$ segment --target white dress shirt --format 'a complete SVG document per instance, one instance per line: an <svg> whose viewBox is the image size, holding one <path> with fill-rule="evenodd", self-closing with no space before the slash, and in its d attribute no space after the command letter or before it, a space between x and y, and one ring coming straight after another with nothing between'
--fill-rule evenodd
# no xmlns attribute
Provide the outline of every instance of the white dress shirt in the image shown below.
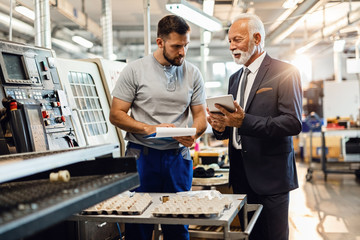
<svg viewBox="0 0 360 240"><path fill-rule="evenodd" d="M266 52L264 51L256 60L247 67L250 71L247 82L244 94L244 110L247 103L248 98L255 79L261 64L266 56ZM236 136L238 133L238 128L233 127L233 147L237 149L242 149L241 144L238 144L237 139L236 141ZM242 73L241 78L239 84L238 90L237 91L236 100L239 104L240 96L240 90L241 82L243 81L244 73L243 75ZM244 65L243 69L243 74L244 72L246 68Z"/></svg>

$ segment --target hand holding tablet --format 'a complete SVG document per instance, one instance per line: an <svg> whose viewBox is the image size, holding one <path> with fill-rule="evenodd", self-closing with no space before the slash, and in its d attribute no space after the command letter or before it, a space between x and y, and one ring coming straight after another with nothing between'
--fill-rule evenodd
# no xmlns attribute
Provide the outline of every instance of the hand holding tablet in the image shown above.
<svg viewBox="0 0 360 240"><path fill-rule="evenodd" d="M219 109L215 107L215 105L216 103L220 105L230 112L234 112L235 111L235 107L234 102L233 95L229 94L230 95L224 95L213 97L207 98L206 101L208 107L210 112L215 113L221 113Z"/></svg>

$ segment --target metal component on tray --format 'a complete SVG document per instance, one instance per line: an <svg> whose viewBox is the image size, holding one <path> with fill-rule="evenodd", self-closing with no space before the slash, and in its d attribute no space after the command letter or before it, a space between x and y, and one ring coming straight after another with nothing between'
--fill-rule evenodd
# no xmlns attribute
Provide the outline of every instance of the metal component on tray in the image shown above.
<svg viewBox="0 0 360 240"><path fill-rule="evenodd" d="M70 181L70 174L68 170L60 170L62 171L54 172L50 173L49 179L50 177L50 182L55 182L59 181L62 182L66 182Z"/></svg>
<svg viewBox="0 0 360 240"><path fill-rule="evenodd" d="M230 208L232 201L225 197L222 198L216 197L210 199L208 196L202 197L201 198L197 196L193 197L187 196L174 196L164 203L164 196L163 198L163 203L155 206L152 212L154 216L159 217L207 217L205 218L220 216L224 209Z"/></svg>
<svg viewBox="0 0 360 240"><path fill-rule="evenodd" d="M162 196L162 198L161 199L163 203L167 202L169 200L169 196Z"/></svg>
<svg viewBox="0 0 360 240"><path fill-rule="evenodd" d="M117 195L113 197L95 205L83 211L83 214L114 214L118 215L125 214L131 215L135 214L138 215L143 213L152 202L151 196L147 193L142 195L139 193L135 193L135 195L131 197L129 196Z"/></svg>

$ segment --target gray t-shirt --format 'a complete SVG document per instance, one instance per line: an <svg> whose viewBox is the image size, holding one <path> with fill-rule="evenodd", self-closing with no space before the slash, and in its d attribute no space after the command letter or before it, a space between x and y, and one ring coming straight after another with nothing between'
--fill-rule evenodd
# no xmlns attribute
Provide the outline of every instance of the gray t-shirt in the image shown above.
<svg viewBox="0 0 360 240"><path fill-rule="evenodd" d="M112 93L113 96L124 101L132 103L130 116L136 120L147 124L154 125L165 123L171 123L178 127L186 127L188 123L191 112L189 106L194 105L205 104L205 95L203 79L198 68L185 60L181 66L162 66L155 58L152 54L134 61L130 63L123 69ZM139 134L135 134L127 132L125 139L131 142L162 150L179 148L179 142L171 138L150 139L144 138L145 135Z"/></svg>

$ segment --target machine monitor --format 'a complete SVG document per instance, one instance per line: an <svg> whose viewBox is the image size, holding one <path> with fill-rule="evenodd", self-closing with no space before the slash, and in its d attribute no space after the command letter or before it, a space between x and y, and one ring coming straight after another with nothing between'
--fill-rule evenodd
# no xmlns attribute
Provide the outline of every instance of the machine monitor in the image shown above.
<svg viewBox="0 0 360 240"><path fill-rule="evenodd" d="M27 78L24 66L23 57L22 55L13 54L11 53L6 53L4 52L2 53L6 68L6 69L9 79L16 80L23 80L27 79Z"/></svg>

